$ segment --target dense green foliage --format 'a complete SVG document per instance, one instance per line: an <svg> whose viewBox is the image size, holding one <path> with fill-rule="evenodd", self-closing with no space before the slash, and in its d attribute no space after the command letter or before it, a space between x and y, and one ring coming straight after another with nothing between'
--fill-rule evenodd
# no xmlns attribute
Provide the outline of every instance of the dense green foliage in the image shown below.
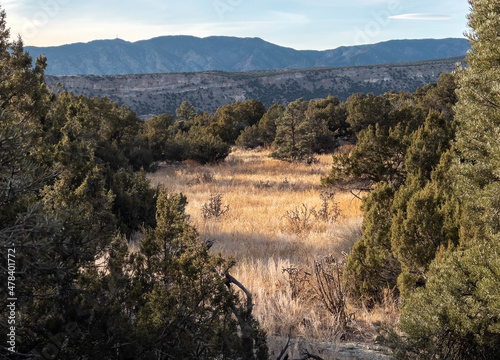
<svg viewBox="0 0 500 360"><path fill-rule="evenodd" d="M263 104L254 100L250 100L243 102L237 102L233 104L225 105L219 108L214 115L215 121L210 127L213 133L219 136L225 142L233 145L240 134L246 127L256 125L266 112L266 110Z"/></svg>
<svg viewBox="0 0 500 360"><path fill-rule="evenodd" d="M378 299L382 296L381 291L386 288L393 289L396 285L398 276L401 271L401 265L392 253L390 237L391 223L391 207L395 190L390 184L380 183L375 188L363 201L364 218L362 229L362 237L355 244L347 260L347 266L349 270L349 284L351 288L351 295L358 295Z"/></svg>
<svg viewBox="0 0 500 360"><path fill-rule="evenodd" d="M274 144L276 150L271 156L278 159L290 161L301 161L317 153L331 152L339 145L335 136L345 129L345 123L342 117L343 113L338 111L339 103L337 98L329 97L323 100L306 102L301 98L289 104L280 117L276 117L274 122L276 129Z"/></svg>
<svg viewBox="0 0 500 360"><path fill-rule="evenodd" d="M346 106L354 112L356 121L350 114L347 120L356 125L352 129L357 138L356 146L352 151L334 154L332 172L322 179L323 184L353 191L372 191L364 200L363 236L355 246L348 260L348 268L351 278L351 293L365 300L381 300L386 288L397 288L404 297L415 288L425 284L425 274L440 245L457 244L457 218L458 214L447 178L449 163L441 162L441 158L449 149L454 136L455 122L448 116L450 94L456 87L452 75L441 75L438 83L418 90L415 94L389 93L378 98L357 94L350 98ZM363 106L355 104L357 98L361 99ZM379 119L375 124L365 119ZM378 115L370 115L375 110Z"/></svg>
<svg viewBox="0 0 500 360"><path fill-rule="evenodd" d="M359 93L351 96L347 99L346 104L348 115L347 120L353 132L356 134L371 125L379 124L379 126L385 126L388 121L388 114L390 110L390 103L387 98L380 96L375 96L372 94L365 94Z"/></svg>
<svg viewBox="0 0 500 360"><path fill-rule="evenodd" d="M305 126L306 122L305 117L305 112L307 108L307 103L302 99L298 99L288 105L283 114L276 122L276 135L274 143L277 149L272 155L273 157L284 160L302 160L310 153L306 139L307 134Z"/></svg>
<svg viewBox="0 0 500 360"><path fill-rule="evenodd" d="M145 121L142 130L142 137L147 145L148 143L150 155L154 161L167 161L174 162L183 161L189 159L194 160L202 164L218 162L224 160L230 151L230 144L223 141L218 133L213 131L213 126L217 123L213 116L205 113L195 114L193 107L185 101L178 110L176 114L182 118L176 121L173 116L166 114L162 114Z"/></svg>
<svg viewBox="0 0 500 360"><path fill-rule="evenodd" d="M180 114L188 120L176 120L166 114L144 123L130 110L106 99L90 98L65 92L52 94L44 84L45 58L38 58L34 67L20 40L10 43L3 10L0 16L0 232L1 263L0 322L3 335L15 328L15 343L7 348L5 338L0 346L0 357L8 359L40 358L75 359L267 359L265 336L252 316L251 300L242 301L234 286L241 287L228 272L232 264L211 254L207 245L201 241L185 215L186 197L159 189L152 189L144 171L152 168L155 161L163 160L173 144L181 149L180 156L204 162L221 160L229 153L229 145L203 127L192 123L196 118L185 104ZM15 311L7 306L15 296Z"/></svg>
<svg viewBox="0 0 500 360"><path fill-rule="evenodd" d="M472 31L469 35L472 51L467 58L468 67L460 70L457 75L459 87L457 94L458 100L455 110L458 124L454 150L451 156L448 175L451 179L451 191L458 200L461 214L458 222L458 245L441 250L426 275L427 284L410 295L402 310L401 327L409 335L401 357L453 359L497 359L500 355L500 232L498 213L500 202L500 186L498 180L500 165L500 144L498 135L500 130L500 100L499 95L500 79L500 5L497 0L470 1L471 11L469 22ZM451 234L447 231L434 232L433 241L438 244L441 235ZM432 233L432 227L425 223L419 226Z"/></svg>
<svg viewBox="0 0 500 360"><path fill-rule="evenodd" d="M387 94L378 98L357 94L347 101L348 121L357 138L356 148L350 152L334 155L333 171L322 180L325 185L372 191L364 199L363 235L354 247L347 264L352 294L369 304L382 300L384 288L397 289L403 301L400 325L406 336L402 338L390 329L384 339L393 349L398 359L497 359L500 355L500 231L498 211L500 204L499 170L500 86L500 6L497 0L470 1L472 11L469 20L472 51L467 58L468 66L451 75L441 75L439 82L417 90L414 94Z"/></svg>

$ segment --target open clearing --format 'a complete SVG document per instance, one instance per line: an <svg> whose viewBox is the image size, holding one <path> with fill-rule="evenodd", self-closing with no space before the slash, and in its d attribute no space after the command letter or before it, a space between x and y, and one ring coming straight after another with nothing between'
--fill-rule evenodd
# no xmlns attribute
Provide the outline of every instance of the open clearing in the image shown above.
<svg viewBox="0 0 500 360"><path fill-rule="evenodd" d="M319 343L340 344L337 322L318 301L313 301L307 288L307 281L292 283L289 273L283 269L296 269L303 274L310 272L313 261L331 255L337 258L343 253L348 253L361 234L362 213L360 200L349 193L338 193L328 201L331 210L335 207L340 211L337 218L324 220L309 212L314 208L318 213L323 203L320 179L331 170L331 155L321 155L317 164L291 163L270 159L268 150L252 151L234 150L222 164L203 166L191 163L175 165L162 165L157 172L149 176L153 186L162 184L170 191L184 193L188 200L187 213L203 239L213 241L212 251L236 262L231 272L254 296L254 314L270 337L281 339L291 334L292 338L309 343ZM372 344L375 334L374 322L381 321L397 323L398 310L389 293L385 304L369 311L365 308L348 303L347 310L355 315L347 333L342 336L345 341ZM209 218L203 217L203 205L209 205L211 196L221 194L221 210L229 209L225 214ZM297 223L291 220L294 210L302 222ZM279 341L270 341L271 351L275 342L279 348Z"/></svg>

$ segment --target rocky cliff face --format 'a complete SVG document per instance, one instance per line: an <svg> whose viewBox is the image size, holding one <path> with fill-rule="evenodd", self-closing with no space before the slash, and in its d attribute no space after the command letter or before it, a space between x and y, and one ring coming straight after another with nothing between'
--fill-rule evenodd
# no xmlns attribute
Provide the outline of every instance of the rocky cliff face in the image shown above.
<svg viewBox="0 0 500 360"><path fill-rule="evenodd" d="M177 107L184 101L188 101L195 106L198 111L214 112L217 108L225 104L251 99L260 101L268 107L275 103L287 104L301 97L307 100L326 97L332 95L344 100L353 93L360 92L380 94L393 90L414 92L417 88L432 82L436 82L440 73L456 71L456 62L462 62L462 58L447 59L421 62L365 66L330 68L318 68L294 70L262 71L235 73L213 71L194 73L176 73L106 76L46 76L47 83L54 88L58 82L63 83L63 89L79 94L91 96L107 97L134 110L138 115L143 117L163 113L174 114Z"/></svg>

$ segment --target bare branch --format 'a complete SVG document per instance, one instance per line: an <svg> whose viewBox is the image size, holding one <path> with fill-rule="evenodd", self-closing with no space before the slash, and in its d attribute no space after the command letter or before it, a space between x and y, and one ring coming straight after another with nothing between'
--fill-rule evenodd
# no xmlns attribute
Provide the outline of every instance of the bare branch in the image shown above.
<svg viewBox="0 0 500 360"><path fill-rule="evenodd" d="M282 360L282 357L286 354L285 353L289 347L290 345L291 337L289 333L288 337L287 342L281 352L278 356L276 360ZM288 355L283 359L283 360L287 360L288 359Z"/></svg>
<svg viewBox="0 0 500 360"><path fill-rule="evenodd" d="M358 194L356 194L352 191L354 190L350 190L350 193L356 198L360 200L362 200L362 199L359 195L361 194L362 190L359 191Z"/></svg>
<svg viewBox="0 0 500 360"><path fill-rule="evenodd" d="M228 281L228 282L233 284L240 288L245 294L247 297L247 306L249 310L253 308L252 298L252 294L236 279L231 275L228 273L226 273L226 278Z"/></svg>

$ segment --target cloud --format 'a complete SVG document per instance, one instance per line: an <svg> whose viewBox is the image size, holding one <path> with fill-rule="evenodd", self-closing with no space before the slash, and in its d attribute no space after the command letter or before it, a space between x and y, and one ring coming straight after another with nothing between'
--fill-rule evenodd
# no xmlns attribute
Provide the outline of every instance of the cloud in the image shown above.
<svg viewBox="0 0 500 360"><path fill-rule="evenodd" d="M24 5L24 1L12 0L3 0L1 6L4 9L8 11L9 10L15 9L20 7Z"/></svg>
<svg viewBox="0 0 500 360"><path fill-rule="evenodd" d="M311 21L310 20L306 15L302 14L291 13L278 11L270 11L272 21L278 23L282 23L303 24L308 23Z"/></svg>
<svg viewBox="0 0 500 360"><path fill-rule="evenodd" d="M390 19L405 20L425 20L429 21L434 20L447 20L451 19L451 16L438 14L424 13L412 13L408 14L403 14L391 16L389 17Z"/></svg>

